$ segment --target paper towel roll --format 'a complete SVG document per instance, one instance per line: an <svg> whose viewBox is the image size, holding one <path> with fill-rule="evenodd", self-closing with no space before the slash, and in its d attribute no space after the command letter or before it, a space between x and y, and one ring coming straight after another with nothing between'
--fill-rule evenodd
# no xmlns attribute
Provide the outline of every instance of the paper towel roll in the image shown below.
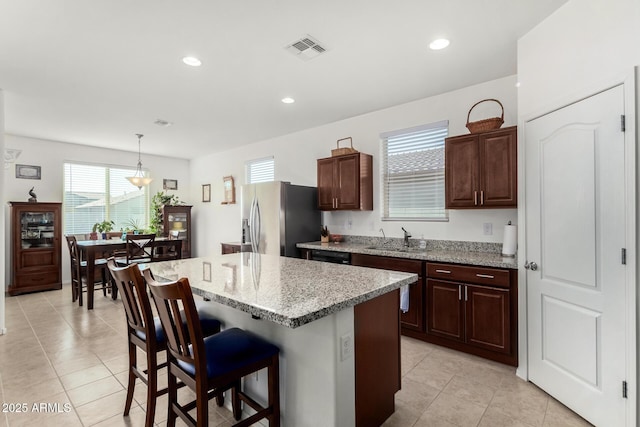
<svg viewBox="0 0 640 427"><path fill-rule="evenodd" d="M517 226L513 225L505 225L504 228L503 240L502 255L505 256L515 256L516 252L517 242Z"/></svg>

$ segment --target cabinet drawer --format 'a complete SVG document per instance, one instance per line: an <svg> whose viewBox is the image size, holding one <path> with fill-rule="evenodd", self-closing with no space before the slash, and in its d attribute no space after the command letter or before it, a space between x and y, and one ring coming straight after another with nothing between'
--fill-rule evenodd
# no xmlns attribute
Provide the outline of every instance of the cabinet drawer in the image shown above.
<svg viewBox="0 0 640 427"><path fill-rule="evenodd" d="M473 283L506 288L510 288L509 277L509 272L506 270L482 267L475 267L449 264L427 263L427 277L467 283Z"/></svg>
<svg viewBox="0 0 640 427"><path fill-rule="evenodd" d="M398 258L352 253L351 261L352 265L375 268L418 274L419 276L423 276L422 269L423 261L399 258Z"/></svg>
<svg viewBox="0 0 640 427"><path fill-rule="evenodd" d="M60 280L57 275L57 271L50 271L48 272L37 273L29 274L16 274L15 280L12 286L17 288L30 287L44 286L56 283Z"/></svg>

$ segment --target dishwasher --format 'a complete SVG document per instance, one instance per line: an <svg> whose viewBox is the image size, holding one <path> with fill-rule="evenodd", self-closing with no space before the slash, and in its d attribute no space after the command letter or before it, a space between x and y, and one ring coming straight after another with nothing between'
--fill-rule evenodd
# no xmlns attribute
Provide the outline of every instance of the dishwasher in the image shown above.
<svg viewBox="0 0 640 427"><path fill-rule="evenodd" d="M347 252L341 252L325 250L313 249L310 252L311 257L309 258L312 260L334 263L351 265L351 253Z"/></svg>

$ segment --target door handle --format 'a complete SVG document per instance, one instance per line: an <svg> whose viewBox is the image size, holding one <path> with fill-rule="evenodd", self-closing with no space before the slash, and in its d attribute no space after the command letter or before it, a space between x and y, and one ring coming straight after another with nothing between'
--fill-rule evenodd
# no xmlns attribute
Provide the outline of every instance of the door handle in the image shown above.
<svg viewBox="0 0 640 427"><path fill-rule="evenodd" d="M526 269L530 269L531 271L535 271L539 268L538 267L537 263L533 262L528 262L526 261L524 265L525 270Z"/></svg>

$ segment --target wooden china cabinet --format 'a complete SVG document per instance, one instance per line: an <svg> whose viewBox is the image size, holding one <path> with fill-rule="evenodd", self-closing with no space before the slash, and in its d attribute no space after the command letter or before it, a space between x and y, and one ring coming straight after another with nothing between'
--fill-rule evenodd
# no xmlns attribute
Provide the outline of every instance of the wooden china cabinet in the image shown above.
<svg viewBox="0 0 640 427"><path fill-rule="evenodd" d="M61 219L61 203L9 202L11 215L11 281L8 291L10 295L15 295L29 292L62 289L61 274L61 252L62 242Z"/></svg>
<svg viewBox="0 0 640 427"><path fill-rule="evenodd" d="M191 212L192 206L186 205L165 205L162 207L163 227L163 234L171 238L176 238L182 240L182 258L191 258L191 229L192 225L191 220Z"/></svg>
<svg viewBox="0 0 640 427"><path fill-rule="evenodd" d="M450 137L445 140L445 181L446 209L481 208L512 208L517 207L517 127L514 126L486 132Z"/></svg>
<svg viewBox="0 0 640 427"><path fill-rule="evenodd" d="M317 159L318 208L325 211L340 210L373 210L373 175L372 156L364 153L354 153L322 159Z"/></svg>

